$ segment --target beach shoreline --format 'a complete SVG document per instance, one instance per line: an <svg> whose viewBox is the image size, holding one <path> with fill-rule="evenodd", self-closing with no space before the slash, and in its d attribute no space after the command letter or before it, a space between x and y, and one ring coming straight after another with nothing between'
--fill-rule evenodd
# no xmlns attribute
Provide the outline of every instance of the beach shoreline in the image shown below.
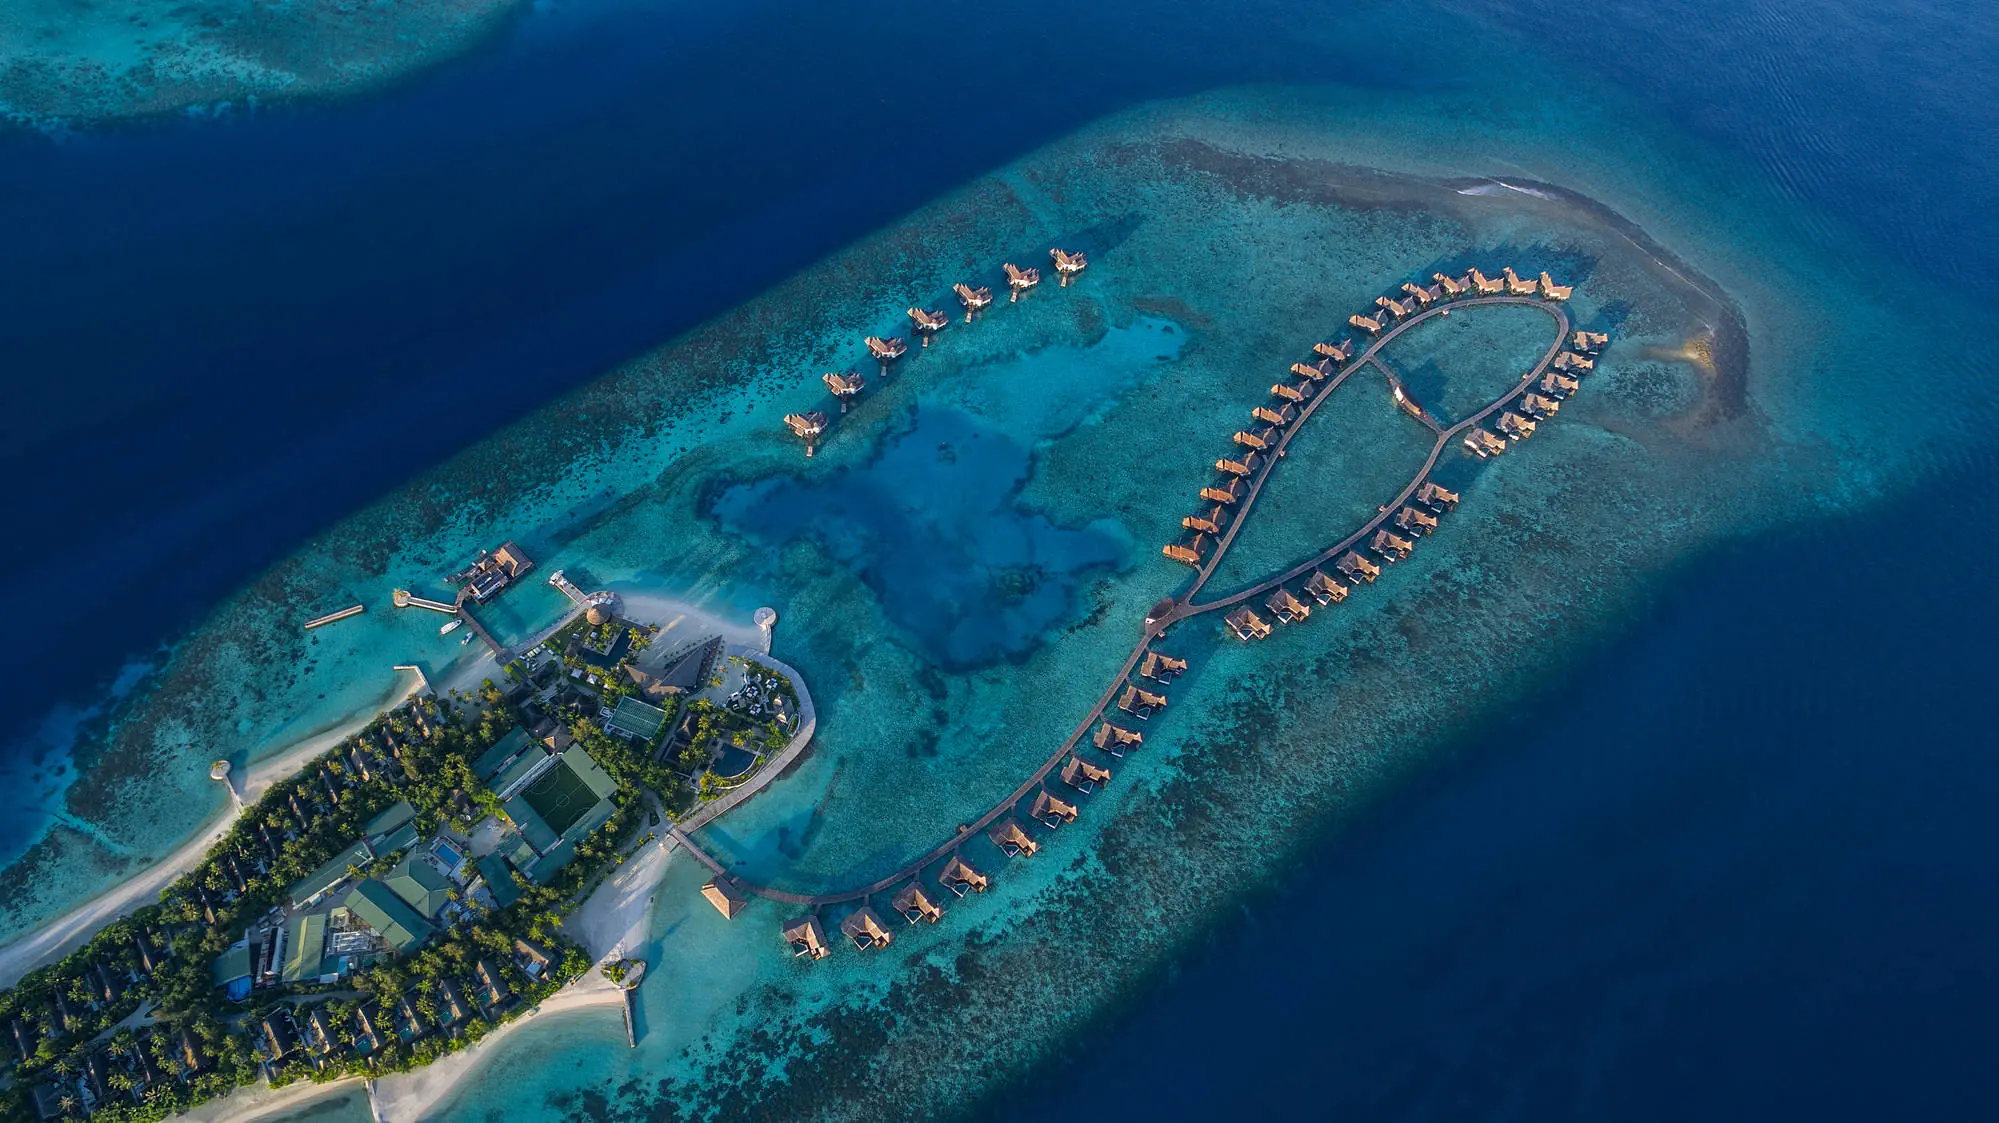
<svg viewBox="0 0 1999 1123"><path fill-rule="evenodd" d="M153 902L161 890L199 863L212 846L226 835L246 807L252 805L263 792L294 773L376 719L380 713L400 705L422 689L424 678L417 673L378 707L305 738L280 753L250 764L235 787L242 800L231 800L220 817L208 823L164 858L51 921L0 948L0 987L11 987L30 972L55 962L89 940L101 928L138 907Z"/></svg>

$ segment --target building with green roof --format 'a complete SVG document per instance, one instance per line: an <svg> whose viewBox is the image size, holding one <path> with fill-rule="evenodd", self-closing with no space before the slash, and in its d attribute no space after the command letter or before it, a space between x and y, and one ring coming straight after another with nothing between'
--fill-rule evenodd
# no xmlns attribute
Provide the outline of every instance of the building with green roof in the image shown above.
<svg viewBox="0 0 1999 1123"><path fill-rule="evenodd" d="M488 781L488 785L497 797L504 801L516 793L547 770L556 760L538 744L525 750Z"/></svg>
<svg viewBox="0 0 1999 1123"><path fill-rule="evenodd" d="M286 954L281 970L281 980L286 983L315 980L326 973L323 968L326 928L326 918L323 913L297 914L287 921L284 946Z"/></svg>
<svg viewBox="0 0 1999 1123"><path fill-rule="evenodd" d="M251 974L251 951L246 941L231 947L214 960L212 968L213 986L224 987L240 979L247 980Z"/></svg>
<svg viewBox="0 0 1999 1123"><path fill-rule="evenodd" d="M491 853L477 859L476 866L488 889L500 908L509 906L520 897L520 891L513 878L511 869L505 859L498 853Z"/></svg>
<svg viewBox="0 0 1999 1123"><path fill-rule="evenodd" d="M622 737L649 742L656 737L667 718L667 711L629 696L620 699L616 707L606 723L606 732Z"/></svg>
<svg viewBox="0 0 1999 1123"><path fill-rule="evenodd" d="M359 882L348 894L344 904L358 919L388 943L395 952L403 954L420 947L434 931L429 923L382 882L370 879Z"/></svg>
<svg viewBox="0 0 1999 1123"><path fill-rule="evenodd" d="M473 774L481 780L488 780L499 772L511 758L528 748L531 742L526 731L517 726L482 754L473 766Z"/></svg>
<svg viewBox="0 0 1999 1123"><path fill-rule="evenodd" d="M389 836L378 841L373 847L378 857L391 855L408 848L417 842L420 837L414 822L404 824Z"/></svg>
<svg viewBox="0 0 1999 1123"><path fill-rule="evenodd" d="M406 799L396 803L375 816L363 827L363 836L371 841L380 838L385 838L414 819L416 813L414 808Z"/></svg>
<svg viewBox="0 0 1999 1123"><path fill-rule="evenodd" d="M417 854L410 854L397 863L382 879L393 892L425 918L435 918L451 900L449 893L452 882Z"/></svg>
<svg viewBox="0 0 1999 1123"><path fill-rule="evenodd" d="M365 869L372 860L373 855L365 844L357 841L346 850L331 859L312 874L293 885L288 892L292 909L304 908L333 888L348 876L350 868Z"/></svg>

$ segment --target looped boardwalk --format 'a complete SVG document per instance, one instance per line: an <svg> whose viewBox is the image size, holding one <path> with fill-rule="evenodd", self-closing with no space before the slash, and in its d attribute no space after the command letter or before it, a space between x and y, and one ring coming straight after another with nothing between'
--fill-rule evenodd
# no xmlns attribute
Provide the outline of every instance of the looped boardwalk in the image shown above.
<svg viewBox="0 0 1999 1123"><path fill-rule="evenodd" d="M1453 439L1502 409L1544 375L1571 335L1571 322L1565 307L1537 296L1491 295L1462 297L1413 314L1380 335L1308 401L1263 462L1230 527L1188 589L1145 622L1141 638L1092 709L1046 761L1007 796L946 841L892 873L866 885L819 894L800 894L755 884L738 878L676 826L667 829L674 842L718 875L728 876L740 890L768 899L814 908L858 901L889 890L948 857L1004 817L1045 781L1113 704L1121 688L1157 638L1174 623L1225 608L1266 593L1329 562L1377 530L1417 491ZM1341 384L1363 368L1375 363L1380 350L1417 324L1452 310L1499 304L1523 305L1543 310L1557 323L1554 342L1532 370L1516 385L1476 413L1445 429L1430 428L1439 434L1425 462L1395 500L1348 538L1292 569L1224 598L1196 605L1194 598L1220 565L1292 437Z"/></svg>

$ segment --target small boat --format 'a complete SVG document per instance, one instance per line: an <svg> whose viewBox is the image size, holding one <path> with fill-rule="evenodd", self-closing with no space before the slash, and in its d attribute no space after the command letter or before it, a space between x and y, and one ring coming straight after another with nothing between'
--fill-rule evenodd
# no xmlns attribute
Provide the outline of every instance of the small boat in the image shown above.
<svg viewBox="0 0 1999 1123"><path fill-rule="evenodd" d="M461 627L463 622L461 619L454 618L441 626L439 630L440 636L447 635Z"/></svg>
<svg viewBox="0 0 1999 1123"><path fill-rule="evenodd" d="M469 636L469 635L461 639L461 646L468 645L473 637Z"/></svg>

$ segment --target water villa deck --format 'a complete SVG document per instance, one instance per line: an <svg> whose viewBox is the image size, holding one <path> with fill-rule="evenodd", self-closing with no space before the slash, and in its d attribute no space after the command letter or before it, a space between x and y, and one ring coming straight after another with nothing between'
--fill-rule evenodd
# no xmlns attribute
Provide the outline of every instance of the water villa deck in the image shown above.
<svg viewBox="0 0 1999 1123"><path fill-rule="evenodd" d="M802 957L819 960L832 952L827 945L823 929L816 916L806 916L786 923L782 929L782 937L793 949L793 958Z"/></svg>
<svg viewBox="0 0 1999 1123"><path fill-rule="evenodd" d="M1063 782L1085 794L1090 794L1099 786L1109 781L1112 774L1109 769L1098 766L1072 754L1064 765L1060 774Z"/></svg>
<svg viewBox="0 0 1999 1123"><path fill-rule="evenodd" d="M990 886L990 879L976 870L955 853L947 862L937 877L941 885L961 898L972 892L982 893Z"/></svg>
<svg viewBox="0 0 1999 1123"><path fill-rule="evenodd" d="M870 907L863 905L841 923L841 930L861 951L884 948L892 942L893 935L882 923L879 917Z"/></svg>
<svg viewBox="0 0 1999 1123"><path fill-rule="evenodd" d="M1052 830L1066 823L1073 823L1078 816L1079 810L1076 806L1056 797L1045 789L1041 789L1036 794L1030 806L1030 817L1042 823Z"/></svg>
<svg viewBox="0 0 1999 1123"><path fill-rule="evenodd" d="M1084 270L1088 264L1086 256L1081 252L1072 253L1059 249L1051 249L1050 254L1059 276L1061 286L1066 287L1072 278Z"/></svg>
<svg viewBox="0 0 1999 1123"><path fill-rule="evenodd" d="M993 299L991 289L983 286L975 288L964 283L957 283L953 290L965 308L965 323L973 323L974 313L988 307Z"/></svg>
<svg viewBox="0 0 1999 1123"><path fill-rule="evenodd" d="M1011 291L1010 303L1015 303L1023 293L1039 284L1040 276L1038 269L1032 268L1021 269L1007 261L1002 267L1007 277Z"/></svg>
<svg viewBox="0 0 1999 1123"><path fill-rule="evenodd" d="M933 924L942 918L944 910L928 898L917 881L911 881L891 899L891 907L911 924L926 921Z"/></svg>
<svg viewBox="0 0 1999 1123"><path fill-rule="evenodd" d="M1274 629L1245 606L1225 618L1225 624L1240 640L1247 641L1264 639L1269 637Z"/></svg>

